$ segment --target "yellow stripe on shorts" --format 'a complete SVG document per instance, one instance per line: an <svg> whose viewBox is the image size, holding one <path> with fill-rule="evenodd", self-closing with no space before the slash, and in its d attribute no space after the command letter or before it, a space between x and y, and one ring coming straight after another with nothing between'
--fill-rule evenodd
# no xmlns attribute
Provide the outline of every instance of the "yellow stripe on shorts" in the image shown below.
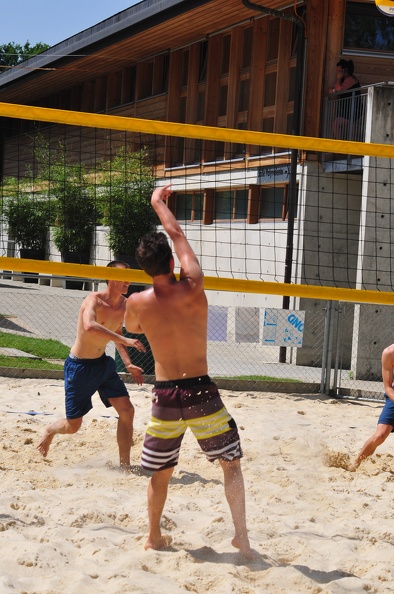
<svg viewBox="0 0 394 594"><path fill-rule="evenodd" d="M209 438L226 433L229 429L229 422L231 417L224 406L222 409L210 415L193 419L188 421L188 425L191 429L193 433L198 440Z"/></svg>
<svg viewBox="0 0 394 594"><path fill-rule="evenodd" d="M222 434L229 430L229 423L231 417L224 406L222 409L210 415L205 416L185 421L182 419L175 421L168 421L160 420L152 416L147 426L146 433L154 437L162 439L171 439L176 438L183 434L188 426L198 440L209 438Z"/></svg>
<svg viewBox="0 0 394 594"><path fill-rule="evenodd" d="M145 432L154 437L162 439L171 439L176 438L183 434L187 428L187 424L181 419L174 421L168 421L160 420L152 416Z"/></svg>

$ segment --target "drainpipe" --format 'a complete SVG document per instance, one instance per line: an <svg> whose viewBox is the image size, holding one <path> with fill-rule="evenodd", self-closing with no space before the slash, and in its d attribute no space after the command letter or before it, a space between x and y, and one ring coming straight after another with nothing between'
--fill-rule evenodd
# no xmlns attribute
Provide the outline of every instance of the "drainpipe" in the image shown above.
<svg viewBox="0 0 394 594"><path fill-rule="evenodd" d="M303 87L303 66L305 42L305 35L304 22L300 17L254 4L248 0L242 0L244 6L252 10L256 10L265 14L291 21L298 27L299 35L297 50L296 72L295 85L294 112L292 134L296 136L300 135L301 125L301 114ZM291 156L288 199L288 219L284 279L284 283L291 283L292 273L293 251L294 225L297 201L297 173L298 153L298 149L291 149ZM279 362L286 363L286 347L280 347L279 354ZM282 309L289 309L290 296L283 296Z"/></svg>

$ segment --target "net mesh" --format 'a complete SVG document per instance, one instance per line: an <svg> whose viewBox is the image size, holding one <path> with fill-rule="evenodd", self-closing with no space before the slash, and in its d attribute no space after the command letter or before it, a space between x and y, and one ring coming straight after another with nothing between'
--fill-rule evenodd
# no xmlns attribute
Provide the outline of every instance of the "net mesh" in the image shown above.
<svg viewBox="0 0 394 594"><path fill-rule="evenodd" d="M173 192L169 203L198 257L204 270L210 305L209 339L210 363L216 377L262 376L277 363L291 364L290 379L297 379L300 368L308 369L315 389L330 373L346 368L350 380L379 379L381 354L390 317L391 292L393 287L392 258L391 161L394 151L390 145L300 137L111 116L0 104L4 142L0 242L3 296L14 287L36 284L35 290L96 289L101 279L116 277L116 269L104 269L109 260L120 258L135 266L134 251L141 235L158 225L148 201L154 185L172 184ZM267 318L278 309L284 296L292 298L285 307L287 318L273 323L280 336L269 343ZM374 327L380 329L380 336L367 349L375 362L366 364L359 346ZM134 290L140 290L151 281L135 268L128 273ZM28 327L21 302L17 312L9 302L1 313L6 323L10 316L24 317L23 328ZM326 322L327 300L338 302L333 311L346 311L346 336L338 330L345 317L332 313ZM297 344L294 324L288 343L290 315L303 322L302 342ZM60 338L63 333L43 332L41 326L38 335ZM289 370L281 369L281 376L284 381ZM288 349L284 360L280 355L280 349ZM79 293L74 297L79 304L84 295Z"/></svg>

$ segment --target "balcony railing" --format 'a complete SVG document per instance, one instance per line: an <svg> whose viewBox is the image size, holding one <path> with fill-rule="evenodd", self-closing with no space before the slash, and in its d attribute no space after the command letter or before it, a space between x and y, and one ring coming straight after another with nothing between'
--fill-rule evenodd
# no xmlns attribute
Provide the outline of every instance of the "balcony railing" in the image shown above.
<svg viewBox="0 0 394 594"><path fill-rule="evenodd" d="M365 141L366 114L368 86L355 89L329 94L326 99L323 137L336 139L340 140Z"/></svg>

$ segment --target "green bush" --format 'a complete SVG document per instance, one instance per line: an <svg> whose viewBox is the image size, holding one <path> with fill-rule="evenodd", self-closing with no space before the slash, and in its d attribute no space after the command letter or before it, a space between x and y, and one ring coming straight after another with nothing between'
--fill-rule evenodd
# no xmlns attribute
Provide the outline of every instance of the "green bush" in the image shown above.
<svg viewBox="0 0 394 594"><path fill-rule="evenodd" d="M4 212L9 228L9 234L22 249L45 250L50 222L50 204L47 198L38 192L29 191L27 183L13 178L9 178L3 183L4 205Z"/></svg>
<svg viewBox="0 0 394 594"><path fill-rule="evenodd" d="M109 232L107 238L109 248L117 256L129 256L134 259L135 251L141 237L147 233L155 230L159 221L150 204L150 199L155 183L153 170L146 152L142 151L132 152L122 148L112 160L103 164L102 184L100 190L100 202L102 210L104 224L109 225Z"/></svg>

